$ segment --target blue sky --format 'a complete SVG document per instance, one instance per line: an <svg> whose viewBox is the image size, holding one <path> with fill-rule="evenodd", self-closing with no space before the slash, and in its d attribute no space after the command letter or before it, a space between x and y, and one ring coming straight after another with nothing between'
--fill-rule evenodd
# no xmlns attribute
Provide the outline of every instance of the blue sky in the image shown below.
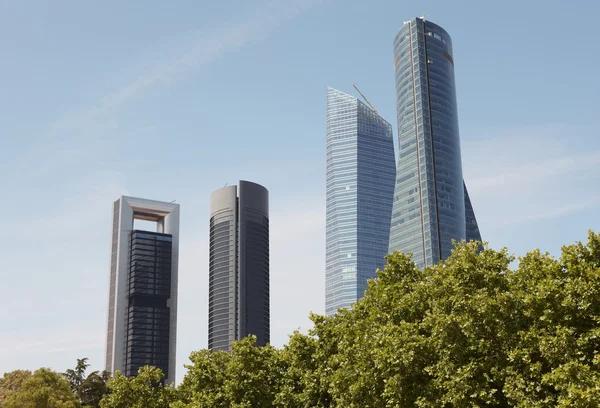
<svg viewBox="0 0 600 408"><path fill-rule="evenodd" d="M0 175L5 232L1 237L0 371L47 366L60 370L73 366L77 357L88 356L94 368L102 368L107 300L111 203L122 194L181 203L181 222L178 378L191 351L206 347L208 272L207 250L208 198L212 191L243 178L264 184L271 192L271 283L272 342L280 347L295 328L308 328L308 311L324 311L325 94L327 84L352 94L354 81L387 120L395 125L392 39L404 21L421 14L444 27L453 38L464 173L483 237L494 248L507 247L517 255L537 247L557 255L562 244L585 239L588 228L600 231L600 136L597 123L600 89L597 20L600 4L594 1L363 1L335 0L142 2L0 1L0 97L2 152Z"/></svg>

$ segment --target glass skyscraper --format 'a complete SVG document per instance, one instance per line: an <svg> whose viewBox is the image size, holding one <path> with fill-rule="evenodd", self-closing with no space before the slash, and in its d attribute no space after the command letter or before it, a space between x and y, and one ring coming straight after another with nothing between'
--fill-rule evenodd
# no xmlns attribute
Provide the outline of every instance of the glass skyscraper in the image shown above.
<svg viewBox="0 0 600 408"><path fill-rule="evenodd" d="M326 198L326 313L331 316L340 308L348 307L364 295L368 279L376 276L376 269L384 266L384 256L387 255L395 174L395 164L392 127L373 110L356 98L332 88L327 88L327 161Z"/></svg>
<svg viewBox="0 0 600 408"><path fill-rule="evenodd" d="M160 368L165 375L165 383L173 383L176 377L177 294L178 279L179 217L180 210L179 204L123 196L113 204L113 214L109 292L109 306L106 345L106 370L113 373L118 370L126 376L136 376L140 367L150 365ZM142 231L134 228L134 220L150 221L156 223L156 231Z"/></svg>
<svg viewBox="0 0 600 408"><path fill-rule="evenodd" d="M246 181L240 181L238 186L226 186L214 192L210 199L210 241L209 264L209 311L208 344L209 349L230 351L232 342L252 335L257 336L257 346L264 346L270 342L269 265L269 196L266 188L258 184Z"/></svg>
<svg viewBox="0 0 600 408"><path fill-rule="evenodd" d="M462 169L452 46L451 38L443 28L422 18L416 18L405 23L396 36L394 42L394 58L399 148L389 246L390 253L396 250L413 253L413 259L419 267L427 267L449 257L452 249L452 239L481 239L475 216L463 178Z"/></svg>

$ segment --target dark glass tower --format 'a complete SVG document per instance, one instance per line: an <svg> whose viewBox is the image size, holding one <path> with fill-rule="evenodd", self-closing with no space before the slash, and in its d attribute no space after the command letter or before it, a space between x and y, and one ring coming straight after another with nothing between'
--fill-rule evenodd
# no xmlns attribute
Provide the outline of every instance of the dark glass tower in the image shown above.
<svg viewBox="0 0 600 408"><path fill-rule="evenodd" d="M448 257L453 247L451 240L480 239L476 220L463 179L454 73L454 63L451 38L443 28L420 17L405 23L396 36L394 42L394 56L399 148L389 246L390 253L396 250L413 253L413 258L419 267L427 267Z"/></svg>
<svg viewBox="0 0 600 408"><path fill-rule="evenodd" d="M174 382L176 366L177 298L179 228L179 204L123 196L114 203L111 248L111 261L109 287L109 304L106 347L106 370L113 373L119 371L126 376L135 376L139 368L146 365L156 366L164 372L166 384ZM152 221L156 223L156 232L138 230L134 228L134 220Z"/></svg>
<svg viewBox="0 0 600 408"><path fill-rule="evenodd" d="M228 186L216 191L211 195L210 204L209 300L209 316L208 345L211 350L230 350L232 342L250 335L257 335L257 345L262 346L270 342L269 291L269 225L268 190L261 185L241 180L238 186Z"/></svg>
<svg viewBox="0 0 600 408"><path fill-rule="evenodd" d="M376 269L383 268L388 248L395 173L395 165L392 126L369 107L353 96L329 87L327 91L327 128L326 229L326 313L331 316L340 308L348 307L364 295L368 279L376 277Z"/></svg>
<svg viewBox="0 0 600 408"><path fill-rule="evenodd" d="M130 376L136 375L139 369L147 364L160 368L167 377L168 375L170 312L167 302L170 297L171 285L172 238L170 234L153 233L145 231L133 230L131 236L130 269L128 287L128 302L125 367L125 375Z"/></svg>

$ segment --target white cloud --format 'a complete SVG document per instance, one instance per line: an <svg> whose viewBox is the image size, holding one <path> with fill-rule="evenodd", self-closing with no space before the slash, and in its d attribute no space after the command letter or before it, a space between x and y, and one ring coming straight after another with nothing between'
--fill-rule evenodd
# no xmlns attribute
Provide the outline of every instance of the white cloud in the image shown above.
<svg viewBox="0 0 600 408"><path fill-rule="evenodd" d="M489 194L495 191L501 194L505 194L507 190L514 192L524 189L529 189L533 186L540 185L537 183L551 183L556 177L589 172L600 166L600 151L595 152L569 155L551 159L522 163L516 167L506 167L501 164L496 167L493 164L484 169L483 173L480 177L476 177L469 180L469 187L470 191L481 190L492 190L486 192Z"/></svg>
<svg viewBox="0 0 600 408"><path fill-rule="evenodd" d="M124 188L121 175L117 173L92 176L90 185L75 185L81 189L60 201L51 201L41 207L41 212L34 214L25 214L24 219L18 219L15 228L18 224L13 239L22 235L33 241L41 238L47 243L56 242L60 239L72 237L84 231L91 226L100 226L103 221L110 220L111 210L111 204L122 195L126 195L128 191ZM37 231L33 236L30 231Z"/></svg>
<svg viewBox="0 0 600 408"><path fill-rule="evenodd" d="M156 46L157 50L153 55L153 60L143 72L138 72L128 83L104 96L92 107L78 112L70 113L60 118L50 125L49 131L37 142L50 141L64 146L71 145L66 141L78 141L82 138L91 139L93 134L80 131L95 126L116 127L115 117L120 107L151 88L161 84L170 84L183 78L192 71L215 62L222 58L227 54L255 41L263 39L281 26L285 21L290 20L322 0L286 0L284 1L271 1L258 7L254 13L246 16L241 20L220 27L212 32L197 31L177 36L176 41ZM65 148L64 154L74 153L73 147Z"/></svg>
<svg viewBox="0 0 600 408"><path fill-rule="evenodd" d="M600 206L600 197L593 197L595 198L579 200L569 204L561 206L554 206L547 208L540 206L540 202L532 203L536 206L538 206L537 210L526 208L525 214L516 213L516 215L511 214L506 216L508 214L502 214L499 216L488 217L487 221L491 226L498 227L504 227L516 224L525 223L535 221L551 219L565 216L571 214L577 213L582 211Z"/></svg>
<svg viewBox="0 0 600 408"><path fill-rule="evenodd" d="M0 336L0 357L13 357L21 355L40 354L50 354L68 351L76 351L78 352L103 347L105 342L104 335L101 329L87 329L57 327L53 330L36 331L25 335L7 334Z"/></svg>
<svg viewBox="0 0 600 408"><path fill-rule="evenodd" d="M309 312L324 313L325 259L325 218L324 201L305 202L306 208L273 214L270 219L271 235L271 343L279 347L286 343L289 335L296 329L306 330L313 325L308 318Z"/></svg>
<svg viewBox="0 0 600 408"><path fill-rule="evenodd" d="M550 124L544 126L516 128L502 128L467 131L462 148L464 176L481 229L485 233L486 229L502 228L510 224L529 223L537 220L557 218L599 206L599 197L588 188L600 182L600 174L597 170L600 165L600 150L592 147L585 140L585 135L590 133L590 129L583 129L562 124Z"/></svg>

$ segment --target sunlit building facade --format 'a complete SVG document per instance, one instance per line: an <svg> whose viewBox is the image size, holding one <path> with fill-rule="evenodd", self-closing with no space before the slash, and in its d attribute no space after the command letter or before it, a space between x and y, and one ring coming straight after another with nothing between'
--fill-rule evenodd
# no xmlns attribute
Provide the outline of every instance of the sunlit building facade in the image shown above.
<svg viewBox="0 0 600 408"><path fill-rule="evenodd" d="M346 308L363 296L367 286L367 280L376 276L376 269L384 266L384 257L387 253L395 174L395 164L392 127L371 108L356 98L332 88L327 88L327 118L326 133L327 137L326 214L326 313L331 316L340 308Z"/></svg>
<svg viewBox="0 0 600 408"><path fill-rule="evenodd" d="M413 253L413 260L422 268L432 265L448 257L453 247L452 240L481 239L475 216L463 178L454 73L454 63L451 38L443 28L422 18L416 18L405 23L396 36L394 42L394 58L398 129L398 156L389 245L390 253L396 250Z"/></svg>

